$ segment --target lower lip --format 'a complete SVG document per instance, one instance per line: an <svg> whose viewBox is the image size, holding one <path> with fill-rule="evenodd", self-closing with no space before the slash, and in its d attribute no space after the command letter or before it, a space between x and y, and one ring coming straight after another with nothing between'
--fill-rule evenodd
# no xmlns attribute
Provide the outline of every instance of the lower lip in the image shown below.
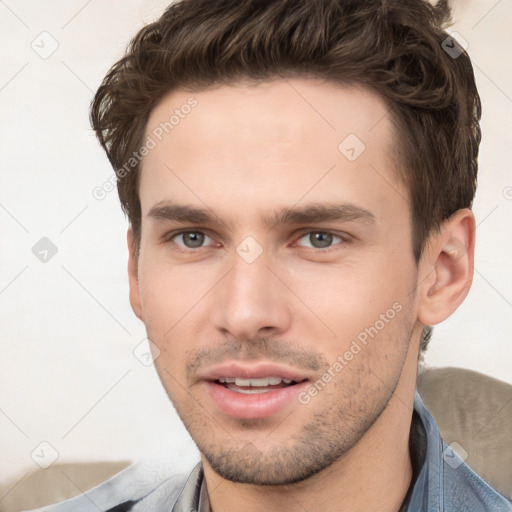
<svg viewBox="0 0 512 512"><path fill-rule="evenodd" d="M206 382L207 391L219 410L226 415L234 418L243 419L257 419L270 417L280 412L295 402L298 403L298 394L308 386L308 380L294 385L259 393L247 394L239 393L228 389L216 382Z"/></svg>

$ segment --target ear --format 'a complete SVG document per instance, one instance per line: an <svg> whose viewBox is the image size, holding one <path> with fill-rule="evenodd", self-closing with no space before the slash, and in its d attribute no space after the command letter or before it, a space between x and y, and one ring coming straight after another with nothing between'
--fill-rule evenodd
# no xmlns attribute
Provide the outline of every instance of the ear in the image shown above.
<svg viewBox="0 0 512 512"><path fill-rule="evenodd" d="M475 221L472 211L468 209L461 209L444 222L439 231L433 233L426 244L424 253L419 264L418 282L419 302L418 320L425 325L435 325L446 319L456 310L466 297L472 283L474 267Z"/></svg>
<svg viewBox="0 0 512 512"><path fill-rule="evenodd" d="M129 291L129 298L132 309L138 318L143 321L143 315L140 297L138 274L138 263L136 241L132 228L129 228L127 234L127 241L129 254L128 263Z"/></svg>

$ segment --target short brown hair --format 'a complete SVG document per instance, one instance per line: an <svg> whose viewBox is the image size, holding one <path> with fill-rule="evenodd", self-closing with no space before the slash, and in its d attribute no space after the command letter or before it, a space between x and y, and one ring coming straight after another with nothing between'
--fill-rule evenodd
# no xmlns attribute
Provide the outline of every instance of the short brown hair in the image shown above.
<svg viewBox="0 0 512 512"><path fill-rule="evenodd" d="M158 20L144 27L132 40L124 57L111 68L97 91L91 107L91 123L116 172L123 167L141 145L150 112L167 93L178 88L196 90L246 79L260 81L292 77L317 78L344 84L362 84L376 91L385 101L396 127L400 174L409 192L414 256L418 262L428 235L459 209L471 206L476 187L478 149L480 140L480 102L469 57L444 30L449 18L449 10L446 0L441 0L435 7L424 0L182 0L170 5ZM118 190L122 207L129 218L137 243L140 239L141 213L138 189L140 165L136 164L131 172L118 173Z"/></svg>

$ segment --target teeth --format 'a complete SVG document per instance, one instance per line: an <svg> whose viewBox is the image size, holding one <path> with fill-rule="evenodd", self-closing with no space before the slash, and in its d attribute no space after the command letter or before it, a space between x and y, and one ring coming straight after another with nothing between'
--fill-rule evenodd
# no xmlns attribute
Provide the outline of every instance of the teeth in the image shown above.
<svg viewBox="0 0 512 512"><path fill-rule="evenodd" d="M268 389L262 390L260 387L259 389L253 388L255 389L247 388L246 389L235 387L237 388L232 388L230 387L229 389L238 393L245 394L258 394L265 393L273 390Z"/></svg>
<svg viewBox="0 0 512 512"><path fill-rule="evenodd" d="M219 383L233 383L237 386L242 387L263 387L271 385L277 385L282 383L289 384L293 381L285 378L275 377L270 377L253 379L233 378L227 378L219 378Z"/></svg>

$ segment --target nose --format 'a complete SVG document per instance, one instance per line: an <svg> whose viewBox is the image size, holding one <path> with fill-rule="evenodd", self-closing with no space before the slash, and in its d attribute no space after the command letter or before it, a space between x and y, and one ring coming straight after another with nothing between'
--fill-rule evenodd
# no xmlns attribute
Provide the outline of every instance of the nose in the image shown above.
<svg viewBox="0 0 512 512"><path fill-rule="evenodd" d="M238 340L252 339L258 336L268 336L282 334L290 328L291 321L290 298L286 295L289 293L283 284L276 276L277 270L269 268L269 262L263 254L256 261L249 263L235 253L231 270L217 286L216 291L213 319L215 328L225 336L231 336Z"/></svg>

